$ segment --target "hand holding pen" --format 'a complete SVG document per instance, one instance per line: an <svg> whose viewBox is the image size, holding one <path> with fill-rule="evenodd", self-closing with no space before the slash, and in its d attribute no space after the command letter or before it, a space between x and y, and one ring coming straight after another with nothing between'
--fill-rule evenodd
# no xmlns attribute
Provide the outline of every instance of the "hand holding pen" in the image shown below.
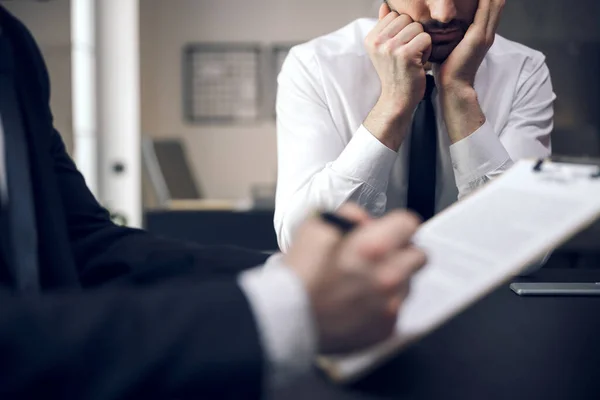
<svg viewBox="0 0 600 400"><path fill-rule="evenodd" d="M380 219L371 219L363 209L353 205L344 205L337 213L322 213L306 221L297 231L292 248L285 256L285 262L300 278L307 290L315 319L320 353L336 353L356 350L383 340L392 334L402 302L407 298L411 278L425 263L425 254L411 245L411 239L419 224L419 220L412 214L401 211L392 212Z"/></svg>

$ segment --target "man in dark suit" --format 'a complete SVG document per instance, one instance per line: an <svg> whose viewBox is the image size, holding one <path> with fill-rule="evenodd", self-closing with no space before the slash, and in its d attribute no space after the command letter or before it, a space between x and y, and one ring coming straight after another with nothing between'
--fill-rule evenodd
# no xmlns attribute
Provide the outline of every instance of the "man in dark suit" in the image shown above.
<svg viewBox="0 0 600 400"><path fill-rule="evenodd" d="M244 250L202 247L158 238L140 230L116 226L91 194L53 126L49 102L49 82L42 56L26 27L0 6L0 155L0 220L0 399L66 398L71 399L176 398L259 398L265 383L277 383L305 370L316 352L332 353L362 348L390 335L400 306L407 294L409 278L424 262L423 254L409 245L418 222L410 215L398 213L374 222L360 210L349 206L339 212L359 226L350 236L320 218L310 219L298 232L297 243L286 256L274 256L265 269L249 268L263 263L266 256Z"/></svg>

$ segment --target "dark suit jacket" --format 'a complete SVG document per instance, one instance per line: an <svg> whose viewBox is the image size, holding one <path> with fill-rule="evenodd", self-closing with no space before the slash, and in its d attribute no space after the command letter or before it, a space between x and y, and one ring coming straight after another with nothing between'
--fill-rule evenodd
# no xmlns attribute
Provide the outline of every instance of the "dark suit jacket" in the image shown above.
<svg viewBox="0 0 600 400"><path fill-rule="evenodd" d="M49 106L49 78L40 52L29 31L0 6L0 26L12 44L17 68L17 87L26 128L36 212L42 293L37 295L16 294L11 287L11 277L6 268L0 281L0 399L26 398L105 399L141 398L257 398L261 390L263 358L256 326L249 305L237 284L235 275L239 270L264 262L265 255L233 249L205 248L156 238L142 231L120 227L112 223L106 210L97 203L66 151L59 133L55 131Z"/></svg>

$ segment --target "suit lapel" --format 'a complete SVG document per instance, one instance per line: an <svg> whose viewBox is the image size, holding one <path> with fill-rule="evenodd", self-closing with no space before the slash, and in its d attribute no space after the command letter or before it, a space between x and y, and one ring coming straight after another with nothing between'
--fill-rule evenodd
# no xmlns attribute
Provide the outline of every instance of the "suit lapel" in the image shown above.
<svg viewBox="0 0 600 400"><path fill-rule="evenodd" d="M53 133L52 118L49 107L49 88L45 68L30 55L40 51L24 29L18 29L19 22L2 9L0 9L0 18L4 33L9 37L13 45L17 67L17 87L28 145L31 176L37 221L39 250L40 275L43 288L70 287L79 282L70 247L61 197L58 188L51 152L51 140Z"/></svg>

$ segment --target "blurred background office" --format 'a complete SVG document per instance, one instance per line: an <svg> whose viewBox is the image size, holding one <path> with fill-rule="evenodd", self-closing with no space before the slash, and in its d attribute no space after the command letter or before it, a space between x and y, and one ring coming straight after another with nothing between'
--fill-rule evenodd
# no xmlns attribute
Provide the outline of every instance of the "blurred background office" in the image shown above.
<svg viewBox="0 0 600 400"><path fill-rule="evenodd" d="M271 220L277 163L274 107L277 71L290 46L336 29L357 18L375 16L380 2L369 0L6 0L0 2L26 23L38 41L47 62L52 82L52 105L56 125L98 198L112 211L118 221L173 236L210 243L229 243L268 250L277 248ZM509 0L505 8L500 34L545 52L557 95L553 149L555 154L600 156L600 3L596 0ZM550 265L593 266L600 260L595 251L598 235L594 228L556 253Z"/></svg>

